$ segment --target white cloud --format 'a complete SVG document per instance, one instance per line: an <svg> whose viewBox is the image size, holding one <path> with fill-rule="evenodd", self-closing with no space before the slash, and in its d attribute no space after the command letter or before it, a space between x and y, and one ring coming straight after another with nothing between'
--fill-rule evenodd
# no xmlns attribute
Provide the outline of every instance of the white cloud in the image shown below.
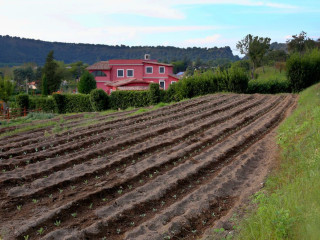
<svg viewBox="0 0 320 240"><path fill-rule="evenodd" d="M231 5L250 6L263 6L273 8L277 8L288 9L299 8L296 6L287 4L277 3L265 1L261 1L241 0L172 0L170 1L172 4L179 5L197 5L201 4L214 5Z"/></svg>

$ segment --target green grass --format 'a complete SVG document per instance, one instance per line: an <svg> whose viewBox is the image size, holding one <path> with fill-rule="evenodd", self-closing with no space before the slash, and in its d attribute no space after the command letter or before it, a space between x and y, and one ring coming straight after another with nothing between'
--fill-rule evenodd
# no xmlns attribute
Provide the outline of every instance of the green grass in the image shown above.
<svg viewBox="0 0 320 240"><path fill-rule="evenodd" d="M264 70L263 72L263 67L260 67L256 69L255 73L258 74L258 78L255 80L266 81L270 80L272 79L282 81L286 81L287 79L285 70L280 73L280 71L279 70L273 67L268 66L264 66Z"/></svg>
<svg viewBox="0 0 320 240"><path fill-rule="evenodd" d="M50 122L41 123L20 128L10 131L0 134L0 137L12 136L13 135L24 132L34 130L39 128L43 128L51 126L53 126L57 125L57 122L53 121L48 121Z"/></svg>
<svg viewBox="0 0 320 240"><path fill-rule="evenodd" d="M279 166L267 180L265 188L254 196L254 202L258 206L240 226L240 232L236 239L263 239L267 240L274 239L284 239L311 240L320 239L320 149L320 84L301 92L297 108L294 112L279 128L277 138L277 142L280 147L281 151L279 158Z"/></svg>
<svg viewBox="0 0 320 240"><path fill-rule="evenodd" d="M130 115L134 115L141 114L145 112L151 111L167 106L171 105L177 102L165 103L161 102L151 108L141 108L138 110L130 114Z"/></svg>
<svg viewBox="0 0 320 240"><path fill-rule="evenodd" d="M54 118L57 115L50 113L37 113L33 112L35 113L30 113L25 117L21 117L14 119L9 120L11 121L2 120L0 126L3 127L17 126L23 124L32 122L36 120L45 120Z"/></svg>

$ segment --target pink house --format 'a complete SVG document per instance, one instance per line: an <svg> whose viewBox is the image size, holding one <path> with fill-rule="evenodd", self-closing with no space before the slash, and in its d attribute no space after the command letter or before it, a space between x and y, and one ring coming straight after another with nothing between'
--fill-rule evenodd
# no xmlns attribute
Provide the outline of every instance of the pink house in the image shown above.
<svg viewBox="0 0 320 240"><path fill-rule="evenodd" d="M109 95L112 91L119 90L147 90L150 83L154 82L159 84L161 89L168 89L169 85L179 81L179 77L173 74L173 66L170 64L160 63L156 60L150 60L150 55L146 54L144 59L124 60L114 60L104 61L98 62L88 67L87 70L94 75L97 83L97 88L104 89Z"/></svg>

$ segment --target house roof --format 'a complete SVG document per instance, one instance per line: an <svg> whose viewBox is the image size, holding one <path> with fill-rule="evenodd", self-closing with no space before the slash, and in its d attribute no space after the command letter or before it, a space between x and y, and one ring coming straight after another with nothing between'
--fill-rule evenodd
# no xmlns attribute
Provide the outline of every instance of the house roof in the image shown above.
<svg viewBox="0 0 320 240"><path fill-rule="evenodd" d="M122 86L132 83L140 83L149 84L151 83L140 79L134 78L128 78L126 79L125 79L113 82L109 81L106 81L105 84L107 86L111 86L115 87Z"/></svg>
<svg viewBox="0 0 320 240"><path fill-rule="evenodd" d="M88 70L110 70L112 67L112 65L116 65L121 64L119 65L134 64L139 64L143 65L145 63L158 65L165 66L173 66L172 64L160 63L156 61L158 60L151 60L133 59L112 59L108 61L102 61L95 63L92 65L86 68Z"/></svg>
<svg viewBox="0 0 320 240"><path fill-rule="evenodd" d="M141 62L146 63L153 64L167 66L174 66L171 64L161 63L154 61L146 61L144 60Z"/></svg>
<svg viewBox="0 0 320 240"><path fill-rule="evenodd" d="M170 76L177 79L180 79L180 77L174 74L167 74Z"/></svg>
<svg viewBox="0 0 320 240"><path fill-rule="evenodd" d="M132 90L139 91L148 90L149 88L149 86L120 86L116 88L119 90L125 91Z"/></svg>
<svg viewBox="0 0 320 240"><path fill-rule="evenodd" d="M110 70L111 68L109 64L109 61L102 61L98 62L86 68L88 70Z"/></svg>

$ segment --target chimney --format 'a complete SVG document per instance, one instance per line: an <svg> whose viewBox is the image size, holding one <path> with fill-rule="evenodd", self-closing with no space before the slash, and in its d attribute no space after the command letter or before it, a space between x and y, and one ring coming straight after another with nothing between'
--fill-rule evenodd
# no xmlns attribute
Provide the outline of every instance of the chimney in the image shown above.
<svg viewBox="0 0 320 240"><path fill-rule="evenodd" d="M150 60L150 54L145 54L144 56L144 60Z"/></svg>

